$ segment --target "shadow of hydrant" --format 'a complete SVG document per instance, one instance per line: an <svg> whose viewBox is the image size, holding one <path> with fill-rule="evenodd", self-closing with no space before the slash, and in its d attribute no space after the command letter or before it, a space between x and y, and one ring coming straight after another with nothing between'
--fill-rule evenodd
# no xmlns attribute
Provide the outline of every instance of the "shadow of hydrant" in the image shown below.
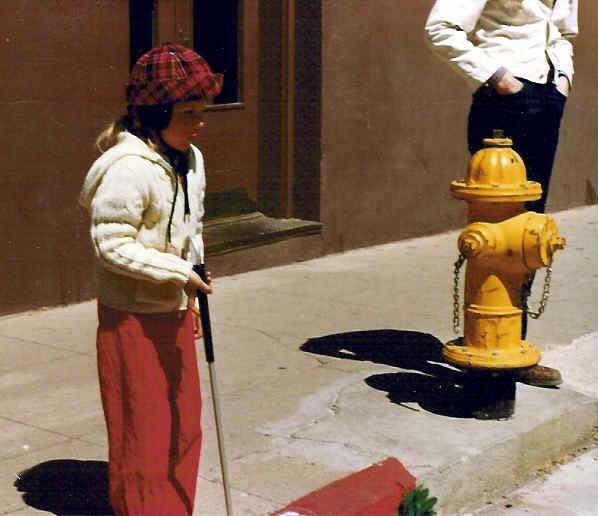
<svg viewBox="0 0 598 516"><path fill-rule="evenodd" d="M103 461L84 461L68 459L60 459L43 462L19 473L14 484L18 491L23 493L23 499L28 506L38 509L51 512L59 516L107 516L114 514L110 506L108 490L108 463Z"/></svg>
<svg viewBox="0 0 598 516"><path fill-rule="evenodd" d="M516 381L509 375L493 375L478 371L464 372L447 364L442 355L442 342L432 335L420 332L385 329L342 333L309 339L300 349L305 352L351 360L368 361L417 372L403 372L375 374L365 379L366 384L376 389L387 392L390 401L399 405L410 402L418 403L421 408L433 413L451 417L485 419L508 419L514 412Z"/></svg>

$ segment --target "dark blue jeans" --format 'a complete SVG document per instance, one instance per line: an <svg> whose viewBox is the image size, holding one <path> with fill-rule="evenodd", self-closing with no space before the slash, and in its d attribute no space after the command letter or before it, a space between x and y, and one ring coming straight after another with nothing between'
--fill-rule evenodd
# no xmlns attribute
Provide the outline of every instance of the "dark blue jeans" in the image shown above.
<svg viewBox="0 0 598 516"><path fill-rule="evenodd" d="M468 121L468 141L469 151L473 154L483 147L483 139L492 137L494 129L502 129L505 136L513 139L513 149L521 155L526 167L528 180L537 181L542 185L542 197L538 200L526 203L526 209L544 214L549 188L551 175L558 142L560 125L566 100L565 96L557 90L553 83L541 84L522 79L518 79L525 85L519 92L511 95L500 95L492 88L483 86L474 93ZM527 316L524 312L521 338L525 338L527 331Z"/></svg>

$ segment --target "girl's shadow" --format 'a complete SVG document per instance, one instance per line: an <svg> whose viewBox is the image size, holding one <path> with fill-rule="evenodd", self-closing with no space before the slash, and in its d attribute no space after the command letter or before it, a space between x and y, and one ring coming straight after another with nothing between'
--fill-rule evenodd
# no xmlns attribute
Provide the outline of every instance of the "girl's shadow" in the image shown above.
<svg viewBox="0 0 598 516"><path fill-rule="evenodd" d="M504 419L513 415L515 399L515 380L508 374L498 376L477 372L464 372L447 365L442 355L442 342L430 334L417 332L384 329L343 333L309 339L300 349L306 352L346 359L374 362L417 372L403 372L375 374L365 379L366 384L378 390L386 391L391 402L398 404L416 402L423 409L433 413L452 417L486 419Z"/></svg>
<svg viewBox="0 0 598 516"><path fill-rule="evenodd" d="M28 506L50 512L58 516L106 516L114 514L110 506L108 490L108 463L103 461L84 461L68 459L61 459L47 461L36 465L18 474L14 485L23 495L23 499Z"/></svg>

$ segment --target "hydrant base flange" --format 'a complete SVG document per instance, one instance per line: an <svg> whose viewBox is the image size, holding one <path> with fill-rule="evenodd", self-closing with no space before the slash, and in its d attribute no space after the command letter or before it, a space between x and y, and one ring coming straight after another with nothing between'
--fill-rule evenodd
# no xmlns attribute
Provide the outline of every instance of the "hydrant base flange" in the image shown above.
<svg viewBox="0 0 598 516"><path fill-rule="evenodd" d="M538 348L524 340L521 341L519 346L511 347L503 349L485 349L477 347L459 345L458 342L462 342L462 338L449 342L443 346L442 352L445 359L448 363L457 367L467 369L489 369L496 370L513 369L533 366L539 362L541 354Z"/></svg>

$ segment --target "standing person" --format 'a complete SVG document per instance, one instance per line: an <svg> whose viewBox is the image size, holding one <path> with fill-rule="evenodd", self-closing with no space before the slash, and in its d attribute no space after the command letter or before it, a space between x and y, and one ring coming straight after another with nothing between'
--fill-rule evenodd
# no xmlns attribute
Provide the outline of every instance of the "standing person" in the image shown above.
<svg viewBox="0 0 598 516"><path fill-rule="evenodd" d="M426 34L435 52L452 65L477 86L472 102L468 120L468 147L472 154L482 148L484 138L492 137L493 129L502 129L513 141L513 147L521 156L526 166L528 179L539 182L543 191L541 199L528 203L527 209L544 213L558 140L561 119L573 78L573 49L571 41L578 33L578 0L436 0L425 25ZM562 382L560 371L537 365L520 372L519 381L538 386L556 386ZM522 339L527 335L527 313L523 311Z"/></svg>
<svg viewBox="0 0 598 516"><path fill-rule="evenodd" d="M103 153L89 169L80 197L80 203L89 210L91 217L91 240L96 260L99 323L97 335L98 372L109 443L110 498L116 515L192 515L201 446L200 408L201 400L194 336L201 336L195 301L196 289L209 294L212 290L210 276L205 282L193 271L193 261L200 259L193 250L203 252L202 223L205 180L202 154L191 142L203 125L202 115L206 104L222 90L222 75L213 73L204 59L195 52L177 44L163 44L147 52L135 63L127 89L127 113L99 136L97 145Z"/></svg>

